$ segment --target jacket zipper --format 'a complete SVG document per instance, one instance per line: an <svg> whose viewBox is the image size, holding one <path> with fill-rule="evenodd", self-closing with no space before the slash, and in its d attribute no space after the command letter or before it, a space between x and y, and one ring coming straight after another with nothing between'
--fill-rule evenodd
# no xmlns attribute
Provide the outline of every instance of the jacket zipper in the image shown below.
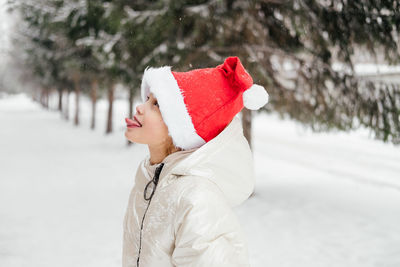
<svg viewBox="0 0 400 267"><path fill-rule="evenodd" d="M148 182L145 188L144 193L144 199L149 202L148 203L141 222L140 237L139 244L139 248L137 262L137 267L139 267L140 254L141 250L142 236L143 225L146 214L151 202L152 198L154 194L158 183L159 177L159 176L164 165L164 163L161 163L160 166L157 167L155 171L155 174L152 180ZM148 187L152 184L150 183L154 183L154 187L149 197L147 197L147 193Z"/></svg>

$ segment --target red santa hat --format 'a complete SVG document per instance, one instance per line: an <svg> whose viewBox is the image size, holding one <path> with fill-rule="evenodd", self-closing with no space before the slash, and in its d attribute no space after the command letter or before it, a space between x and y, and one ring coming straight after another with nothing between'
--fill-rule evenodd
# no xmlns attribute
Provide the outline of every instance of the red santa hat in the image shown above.
<svg viewBox="0 0 400 267"><path fill-rule="evenodd" d="M144 103L151 92L157 99L158 105L164 121L175 146L186 150L199 147L215 137L232 121L233 117L245 107L252 110L256 110L267 104L269 96L264 87L253 83L253 79L242 65L238 57L227 57L223 63L214 68L195 69L187 72L179 72L171 71L171 66L166 66L157 68L147 67L144 72L141 87L141 96Z"/></svg>

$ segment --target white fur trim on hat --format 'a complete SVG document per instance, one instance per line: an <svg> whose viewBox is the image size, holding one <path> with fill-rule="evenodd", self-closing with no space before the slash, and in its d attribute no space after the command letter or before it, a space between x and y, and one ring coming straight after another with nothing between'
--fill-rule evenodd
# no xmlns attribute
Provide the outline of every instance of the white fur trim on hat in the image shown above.
<svg viewBox="0 0 400 267"><path fill-rule="evenodd" d="M187 110L180 88L171 71L171 66L166 66L158 68L147 67L144 72L141 85L141 96L144 103L151 91L157 100L163 119L168 128L171 137L175 146L186 150L199 147L206 143L196 132L190 116Z"/></svg>
<svg viewBox="0 0 400 267"><path fill-rule="evenodd" d="M251 87L244 91L243 96L243 103L245 107L252 110L256 110L260 108L266 104L268 102L269 96L267 92L264 87L261 86L254 83Z"/></svg>

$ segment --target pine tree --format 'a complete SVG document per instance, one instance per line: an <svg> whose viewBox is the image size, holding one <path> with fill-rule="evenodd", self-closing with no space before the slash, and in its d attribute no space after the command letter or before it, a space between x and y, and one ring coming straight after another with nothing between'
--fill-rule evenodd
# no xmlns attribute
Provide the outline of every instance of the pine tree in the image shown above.
<svg viewBox="0 0 400 267"><path fill-rule="evenodd" d="M176 71L215 66L220 63L228 56L238 56L257 84L263 85L270 95L270 102L259 111L267 112L275 111L282 117L288 116L317 131L343 130L348 131L364 125L372 130L377 138L396 144L400 144L400 96L398 84L380 84L358 76L354 68L356 51L365 51L373 56L381 51L389 64L400 63L400 53L397 45L400 22L400 5L398 1L368 0L353 1L343 0L262 0L204 0L174 1L170 0L134 1L121 0L109 1L82 0L78 1L48 0L28 1L12 0L20 6L26 26L24 30L31 42L26 48L31 65L40 79L44 88L57 83L66 84L79 74L85 74L87 81L74 82L77 87L80 83L91 84L97 89L96 82L110 85L109 97L111 102L113 83L122 82L130 89L130 116L132 112L133 95L138 94L142 73L147 66L173 65ZM251 112L245 108L242 113L245 133L251 145ZM337 70L333 63L341 63L343 67Z"/></svg>
<svg viewBox="0 0 400 267"><path fill-rule="evenodd" d="M352 56L355 49L367 48L373 54L378 47L385 47L385 56L389 63L398 63L400 57L396 41L399 27L399 4L395 1L322 1L301 0L279 1L272 0L256 1L201 1L155 1L128 6L128 20L132 30L132 48L137 56L135 64L138 72L142 71L146 65L155 65L174 64L178 70L186 71L192 68L209 67L220 63L227 56L238 55L256 82L265 86L270 95L270 103L261 110L269 112L276 111L283 117L287 115L309 126L315 131L326 131L336 129L347 131L364 125L374 131L377 138L395 143L400 143L399 113L399 94L397 90L389 90L376 94L371 94L371 90L382 91L382 87L377 86L373 83L362 83L355 74ZM333 70L333 60L341 62L350 68L349 72ZM243 121L248 130L246 136L250 140L249 121L249 112L245 112ZM385 105L381 112L377 112L380 105Z"/></svg>

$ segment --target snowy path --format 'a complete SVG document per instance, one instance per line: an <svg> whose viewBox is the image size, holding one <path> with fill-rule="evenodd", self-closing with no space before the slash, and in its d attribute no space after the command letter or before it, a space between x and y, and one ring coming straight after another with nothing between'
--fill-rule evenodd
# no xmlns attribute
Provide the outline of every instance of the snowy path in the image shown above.
<svg viewBox="0 0 400 267"><path fill-rule="evenodd" d="M252 259L255 266L361 266L400 266L400 148L368 139L366 132L358 131L354 133L326 134L314 134L302 131L294 126L293 122L279 121L272 116L262 115L255 118L255 155L257 180L256 195L239 208L239 214L244 218L243 222L252 246ZM250 219L249 216L257 216L258 220Z"/></svg>
<svg viewBox="0 0 400 267"><path fill-rule="evenodd" d="M316 134L298 131L294 122L278 120L275 116L263 114L256 117L254 123L255 160L257 179L256 194L236 210L248 238L252 266L335 267L351 266L358 267L399 267L400 261L400 148L369 139L365 131L335 134ZM98 108L98 128L93 133L89 128L89 117L82 117L82 125L77 128L60 118L59 113L46 111L23 96L0 99L0 266L12 267L17 266L121 266L122 221L137 165L147 152L147 148L142 145L126 146L124 131L125 101L116 101L115 120L115 133L109 136L103 135L106 103L100 102ZM89 115L90 107L84 97L81 109Z"/></svg>

